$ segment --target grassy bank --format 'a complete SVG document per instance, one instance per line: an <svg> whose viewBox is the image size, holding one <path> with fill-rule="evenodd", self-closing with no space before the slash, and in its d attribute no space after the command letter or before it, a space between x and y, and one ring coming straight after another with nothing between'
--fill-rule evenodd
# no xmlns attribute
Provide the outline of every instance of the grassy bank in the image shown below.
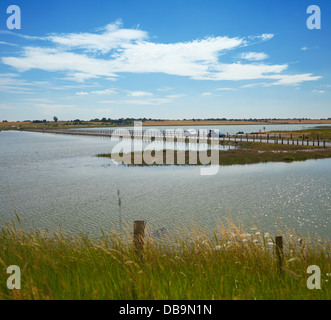
<svg viewBox="0 0 331 320"><path fill-rule="evenodd" d="M331 158L331 148L320 148L309 146L304 146L273 144L246 142L220 142L223 144L230 145L234 145L238 148L225 151L219 151L217 155L211 153L210 156L214 157L214 165L217 161L217 157L219 165L237 165L272 162L282 162L303 161L311 159L318 159ZM170 161L167 157L167 150L162 150L151 153L154 158L154 165L198 165L209 164L200 159L205 158L205 153L197 152L197 161L193 163L190 160L190 151L174 151L174 159ZM139 152L135 153L133 152L125 156L118 154L99 154L98 157L106 157L111 158L117 162L121 162L127 165L152 165L151 161L149 161ZM141 156L142 161L137 161L138 156Z"/></svg>
<svg viewBox="0 0 331 320"><path fill-rule="evenodd" d="M58 122L35 123L31 122L0 122L0 130L15 130L19 129L24 131L25 130L40 130L47 129L45 130L54 129L62 129L95 128L112 127L116 128L122 126L113 123L101 122L79 121L60 121ZM129 124L132 125L134 124Z"/></svg>
<svg viewBox="0 0 331 320"><path fill-rule="evenodd" d="M331 126L317 126L317 127L309 129L292 131L270 131L271 135L276 134L274 133L281 134L283 138L289 137L291 136L295 139L302 139L303 137L306 139L312 140L316 140L319 138L321 141L326 140L331 141ZM262 134L263 137L267 134Z"/></svg>
<svg viewBox="0 0 331 320"><path fill-rule="evenodd" d="M307 238L299 241L293 232L284 234L283 266L280 273L274 247L273 236L253 230L248 234L230 222L227 227L221 226L210 237L202 230L195 230L188 239L183 236L167 235L162 239L146 236L143 260L136 256L131 244L131 234L109 234L98 240L85 237L75 237L60 233L47 233L40 231L27 233L14 226L6 226L0 233L0 299L331 299L330 285L325 274L331 271L330 242L313 241ZM305 272L310 264L320 266L322 277L321 290L309 290L305 284L309 275ZM10 265L18 265L21 269L21 290L7 290L6 283L8 276L5 269Z"/></svg>

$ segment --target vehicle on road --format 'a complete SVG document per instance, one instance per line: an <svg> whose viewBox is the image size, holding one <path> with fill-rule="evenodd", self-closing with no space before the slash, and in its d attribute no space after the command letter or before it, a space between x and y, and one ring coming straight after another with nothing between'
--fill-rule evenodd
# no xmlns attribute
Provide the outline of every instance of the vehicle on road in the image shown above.
<svg viewBox="0 0 331 320"><path fill-rule="evenodd" d="M221 137L225 137L225 134L224 134L220 132L218 131L220 130L208 130L208 135L206 135L210 138L213 137L217 138Z"/></svg>
<svg viewBox="0 0 331 320"><path fill-rule="evenodd" d="M198 136L198 134L196 130L194 129L188 129L184 131L184 135L187 137L191 137Z"/></svg>

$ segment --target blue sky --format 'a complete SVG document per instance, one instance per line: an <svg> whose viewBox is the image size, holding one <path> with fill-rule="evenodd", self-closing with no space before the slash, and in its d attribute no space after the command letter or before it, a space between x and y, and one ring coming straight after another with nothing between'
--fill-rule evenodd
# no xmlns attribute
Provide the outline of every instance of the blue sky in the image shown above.
<svg viewBox="0 0 331 320"><path fill-rule="evenodd" d="M331 65L329 56L331 51L331 5L329 0L266 1L174 0L133 0L63 1L18 0L0 2L0 120L52 119L55 115L61 120L102 118L140 117L168 119L201 118L289 118L297 117L326 118L331 117ZM14 4L21 8L21 30L9 30L5 22L10 15L6 13L7 7ZM306 23L309 16L306 12L309 5L318 5L321 10L321 30L309 30Z"/></svg>

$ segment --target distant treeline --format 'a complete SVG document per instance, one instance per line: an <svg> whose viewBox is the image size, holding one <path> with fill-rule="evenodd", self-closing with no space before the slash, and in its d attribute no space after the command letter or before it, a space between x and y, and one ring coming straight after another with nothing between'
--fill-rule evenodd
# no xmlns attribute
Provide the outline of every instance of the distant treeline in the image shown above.
<svg viewBox="0 0 331 320"><path fill-rule="evenodd" d="M95 123L107 123L117 125L132 125L136 121L140 121L144 122L149 121L194 121L198 122L201 121L244 121L257 122L280 121L285 121L294 120L298 121L307 120L313 120L310 118L282 118L284 119L276 118L263 118L259 119L253 118L233 119L221 118L215 118L195 119L197 118L189 119L163 119L141 118L122 118L118 119L104 118L100 119L96 118L87 121L78 119L72 120L66 120L66 122L70 122L76 124L82 124L90 122ZM21 122L43 123L46 123L51 121L43 120L25 120ZM319 119L313 119L316 120L331 120L331 118L321 118ZM1 122L8 122L6 119ZM57 116L56 120L57 123ZM21 121L16 121L19 122Z"/></svg>

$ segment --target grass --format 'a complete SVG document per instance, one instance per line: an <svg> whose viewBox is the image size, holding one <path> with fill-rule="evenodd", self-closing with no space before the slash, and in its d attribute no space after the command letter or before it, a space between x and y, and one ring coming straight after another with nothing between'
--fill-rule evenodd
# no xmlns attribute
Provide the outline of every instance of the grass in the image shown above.
<svg viewBox="0 0 331 320"><path fill-rule="evenodd" d="M105 235L100 239L89 238L85 236L71 236L62 232L46 233L42 231L25 232L14 223L6 225L0 232L0 299L145 299L150 300L189 299L331 299L330 287L325 274L331 271L330 248L330 241L320 241L307 239L299 242L294 232L284 234L283 269L279 272L277 259L275 255L273 236L252 230L248 235L243 229L230 222L226 226L220 225L215 232L211 233L196 229L188 232L189 236L183 236L184 230L178 235L166 235L160 239L147 235L142 260L138 257L132 247L130 233ZM320 266L322 277L321 290L309 290L305 284L309 275L305 272L310 264ZM5 269L10 265L18 265L21 269L21 290L8 290L5 284L8 276Z"/></svg>
<svg viewBox="0 0 331 320"><path fill-rule="evenodd" d="M310 129L291 131L288 132L284 131L272 131L269 133L280 133L285 139L285 137L289 137L292 135L294 139L302 139L304 134L306 140L307 139L312 140L316 140L319 138L321 141L326 140L330 141L331 139L331 126L318 126Z"/></svg>
<svg viewBox="0 0 331 320"><path fill-rule="evenodd" d="M331 148L325 148L309 146L272 144L256 142L221 142L224 144L234 145L238 148L225 151L219 151L218 156L218 161L219 165L239 165L260 163L273 162L282 162L303 161L311 159L318 159L331 158ZM190 163L189 158L190 154L189 151L182 152L174 151L174 161L167 161L167 150L152 152L152 156L155 156L155 163L152 165L202 165L200 159L203 155L199 152L197 152L197 160L194 164ZM118 162L121 162L127 165L144 166L152 164L145 161L144 156L141 157L143 161L139 162L135 161L135 155L141 155L141 151L136 153L133 152L125 157L119 154L99 154L96 156L111 158ZM217 159L216 159L213 163L217 162Z"/></svg>
<svg viewBox="0 0 331 320"><path fill-rule="evenodd" d="M39 130L48 129L63 129L84 128L92 128L97 127L95 128L106 127L116 127L118 126L113 124L102 122L96 122L82 121L79 123L72 121L60 121L56 123L54 122L39 123L27 122L0 122L0 130L15 130L19 127L23 130L31 130L35 129Z"/></svg>

